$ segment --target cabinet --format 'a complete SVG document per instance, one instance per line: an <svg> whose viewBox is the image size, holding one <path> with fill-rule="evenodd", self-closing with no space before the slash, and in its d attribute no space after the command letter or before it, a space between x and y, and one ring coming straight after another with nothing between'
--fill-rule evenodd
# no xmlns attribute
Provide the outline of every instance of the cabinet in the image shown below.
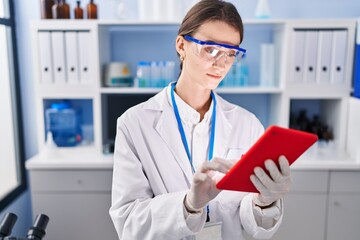
<svg viewBox="0 0 360 240"><path fill-rule="evenodd" d="M329 172L325 170L295 170L292 173L292 181L293 179L291 190L284 198L284 214L282 223L278 231L271 239L274 240L290 239L297 240L301 240L305 239L314 240L326 239L325 236L327 209L327 196L328 188ZM247 240L253 240L248 235Z"/></svg>
<svg viewBox="0 0 360 240"><path fill-rule="evenodd" d="M334 171L330 173L330 178L329 201L328 205L327 228L327 239L332 240L344 238L349 239L359 239L360 231L358 223L360 222L360 210L358 206L360 199L360 187L358 183L360 182L360 172L356 171Z"/></svg>
<svg viewBox="0 0 360 240"><path fill-rule="evenodd" d="M44 160L39 157L35 157L28 162L26 166L29 171L29 178L31 187L32 209L34 214L44 213L49 216L50 220L46 230L46 239L58 240L67 239L106 239L113 240L117 239L117 235L108 212L111 204L112 159L87 150L81 155L76 156L66 153L60 153L68 159L64 161L54 158Z"/></svg>
<svg viewBox="0 0 360 240"><path fill-rule="evenodd" d="M292 174L293 181L290 193L284 198L284 214L283 221L277 233L272 239L289 239L289 235L293 240L300 239L298 240L305 239L314 240L325 239L326 214L328 183L329 174L328 171L323 171L315 170L311 171L295 170Z"/></svg>
<svg viewBox="0 0 360 240"><path fill-rule="evenodd" d="M360 172L357 170L334 170L328 169L316 170L312 169L306 170L293 169L292 174L293 182L291 190L284 199L284 214L283 221L278 231L271 240L292 239L327 240L350 239L358 239L359 233L358 223L360 222L360 212L357 206L360 200L360 190L358 182L360 181ZM253 239L247 236L248 240Z"/></svg>

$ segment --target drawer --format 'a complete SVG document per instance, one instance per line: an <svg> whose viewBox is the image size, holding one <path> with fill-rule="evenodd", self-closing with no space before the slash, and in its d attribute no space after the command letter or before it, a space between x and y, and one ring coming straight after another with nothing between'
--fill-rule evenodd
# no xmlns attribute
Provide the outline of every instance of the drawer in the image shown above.
<svg viewBox="0 0 360 240"><path fill-rule="evenodd" d="M30 170L30 182L31 190L35 192L38 191L111 191L112 181L112 170Z"/></svg>
<svg viewBox="0 0 360 240"><path fill-rule="evenodd" d="M330 192L335 193L360 193L360 171L332 171L330 174Z"/></svg>
<svg viewBox="0 0 360 240"><path fill-rule="evenodd" d="M291 170L292 178L291 192L309 192L326 193L328 190L328 184L329 172L327 171L320 171L300 170Z"/></svg>

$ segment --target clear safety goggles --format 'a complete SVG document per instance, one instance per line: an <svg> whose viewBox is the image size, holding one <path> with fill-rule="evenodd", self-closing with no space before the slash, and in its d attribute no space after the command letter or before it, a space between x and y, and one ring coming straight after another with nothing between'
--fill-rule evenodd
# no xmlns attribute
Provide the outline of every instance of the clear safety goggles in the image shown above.
<svg viewBox="0 0 360 240"><path fill-rule="evenodd" d="M195 48L195 54L203 60L206 61L214 63L223 57L226 65L231 65L241 60L241 58L245 55L246 51L245 49L235 46L224 44L199 40L195 38L185 35L186 36L182 36L187 40L196 43Z"/></svg>

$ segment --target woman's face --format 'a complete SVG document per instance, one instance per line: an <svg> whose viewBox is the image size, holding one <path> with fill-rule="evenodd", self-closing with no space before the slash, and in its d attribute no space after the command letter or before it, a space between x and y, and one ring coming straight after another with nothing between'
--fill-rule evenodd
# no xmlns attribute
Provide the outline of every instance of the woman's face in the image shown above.
<svg viewBox="0 0 360 240"><path fill-rule="evenodd" d="M205 60L201 58L196 50L199 47L197 43L183 39L184 45L183 44L184 53L183 51L184 56L183 67L181 77L189 84L194 84L203 89L211 90L216 88L228 72L232 64L226 64L226 57L221 57L214 61ZM231 26L224 22L218 21L211 21L203 24L192 37L202 41L206 41L230 45L239 46L240 42L240 34Z"/></svg>

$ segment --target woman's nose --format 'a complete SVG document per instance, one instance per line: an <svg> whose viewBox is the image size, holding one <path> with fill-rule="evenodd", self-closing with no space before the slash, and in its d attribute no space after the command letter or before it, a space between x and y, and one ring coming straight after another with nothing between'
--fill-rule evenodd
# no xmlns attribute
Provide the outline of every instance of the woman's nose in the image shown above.
<svg viewBox="0 0 360 240"><path fill-rule="evenodd" d="M222 67L220 68L225 68L227 61L227 55L224 51L223 53L218 55L215 60L213 64L213 66Z"/></svg>

